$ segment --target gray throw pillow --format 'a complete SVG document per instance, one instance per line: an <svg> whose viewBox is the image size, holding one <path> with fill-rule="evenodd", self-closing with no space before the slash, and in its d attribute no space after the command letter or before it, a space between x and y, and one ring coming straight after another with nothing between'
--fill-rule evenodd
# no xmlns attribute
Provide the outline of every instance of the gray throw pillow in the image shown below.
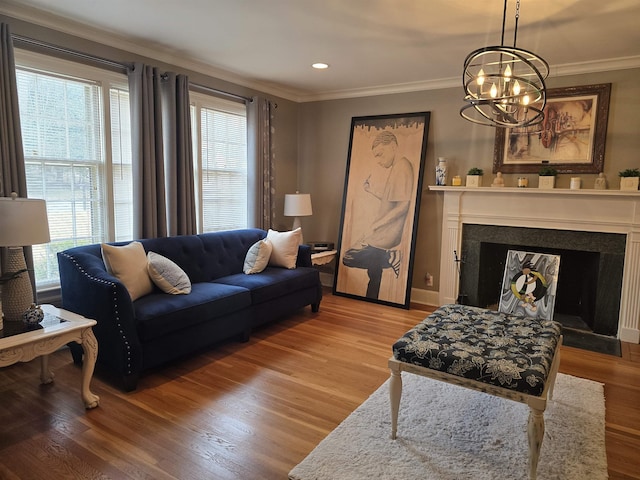
<svg viewBox="0 0 640 480"><path fill-rule="evenodd" d="M154 284L166 293L173 294L189 294L191 291L191 284L190 280L184 271L179 266L169 259L154 252L148 252L147 257L147 269L150 277Z"/></svg>
<svg viewBox="0 0 640 480"><path fill-rule="evenodd" d="M252 245L247 252L244 263L243 270L245 274L253 274L261 272L266 268L272 253L272 245L270 241L266 239L260 240Z"/></svg>

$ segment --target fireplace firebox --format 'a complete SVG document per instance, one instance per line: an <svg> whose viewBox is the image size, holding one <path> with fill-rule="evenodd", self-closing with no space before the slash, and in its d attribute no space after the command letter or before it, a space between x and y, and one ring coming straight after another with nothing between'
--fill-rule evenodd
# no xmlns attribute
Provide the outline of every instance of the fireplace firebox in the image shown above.
<svg viewBox="0 0 640 480"><path fill-rule="evenodd" d="M533 228L464 224L462 230L460 293L459 298L468 304L483 307L491 307L498 304L502 283L505 261L508 249L561 255L556 296L555 318L567 326L615 337L617 333L626 240L626 235L609 233L553 230Z"/></svg>

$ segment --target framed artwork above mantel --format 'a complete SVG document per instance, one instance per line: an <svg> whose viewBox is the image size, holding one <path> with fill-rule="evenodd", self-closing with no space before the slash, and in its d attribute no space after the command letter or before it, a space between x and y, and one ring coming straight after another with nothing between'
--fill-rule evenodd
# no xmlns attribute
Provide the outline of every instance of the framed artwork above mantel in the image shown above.
<svg viewBox="0 0 640 480"><path fill-rule="evenodd" d="M596 174L603 171L606 134L611 87L611 83L550 89L547 90L547 103L544 109L545 118L541 124L532 127L514 128L496 128L494 152L493 172L512 173L537 173L543 165L555 168L558 173L591 173Z"/></svg>

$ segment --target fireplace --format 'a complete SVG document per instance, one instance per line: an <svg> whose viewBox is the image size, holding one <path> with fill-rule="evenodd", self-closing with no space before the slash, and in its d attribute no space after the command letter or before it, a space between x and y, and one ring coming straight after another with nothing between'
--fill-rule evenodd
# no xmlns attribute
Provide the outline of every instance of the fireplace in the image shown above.
<svg viewBox="0 0 640 480"><path fill-rule="evenodd" d="M566 291L557 293L556 313L565 310L585 316L592 329L631 343L640 343L640 192L624 192L616 190L586 190L482 187L478 188L430 186L430 189L444 195L443 208L439 300L440 304L455 303L459 294L468 290L469 300L478 305L491 301L491 290L496 285L474 286L484 284L472 270L480 271L480 258L484 252L493 264L509 248L561 254L561 270L566 269L570 278L580 278L582 283L564 281L557 283ZM456 255L465 255L465 278L460 286L456 259ZM472 250L466 237L473 228L483 233ZM474 280L466 280L466 274L470 272ZM511 229L491 231L488 227ZM502 273L499 265L492 268Z"/></svg>
<svg viewBox="0 0 640 480"><path fill-rule="evenodd" d="M462 259L459 293L459 299L470 305L490 307L498 304L502 283L505 260L508 249L561 255L561 260L556 292L555 313L562 323L603 335L617 336L626 236L622 234L486 225L464 224L462 230L462 241L460 254Z"/></svg>

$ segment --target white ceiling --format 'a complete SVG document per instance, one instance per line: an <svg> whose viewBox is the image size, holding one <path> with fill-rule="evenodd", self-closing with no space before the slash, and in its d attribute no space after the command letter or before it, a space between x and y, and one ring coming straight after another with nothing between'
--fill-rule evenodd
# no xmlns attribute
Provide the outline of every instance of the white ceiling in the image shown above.
<svg viewBox="0 0 640 480"><path fill-rule="evenodd" d="M298 101L443 87L461 84L462 65L467 53L484 46L500 44L503 0L122 0L8 0L1 0L0 12L18 18L73 34ZM640 0L521 0L517 46L540 54L551 66L551 76L640 66ZM509 0L505 44L512 45L516 0ZM316 71L309 66L318 60L330 64L329 70Z"/></svg>

